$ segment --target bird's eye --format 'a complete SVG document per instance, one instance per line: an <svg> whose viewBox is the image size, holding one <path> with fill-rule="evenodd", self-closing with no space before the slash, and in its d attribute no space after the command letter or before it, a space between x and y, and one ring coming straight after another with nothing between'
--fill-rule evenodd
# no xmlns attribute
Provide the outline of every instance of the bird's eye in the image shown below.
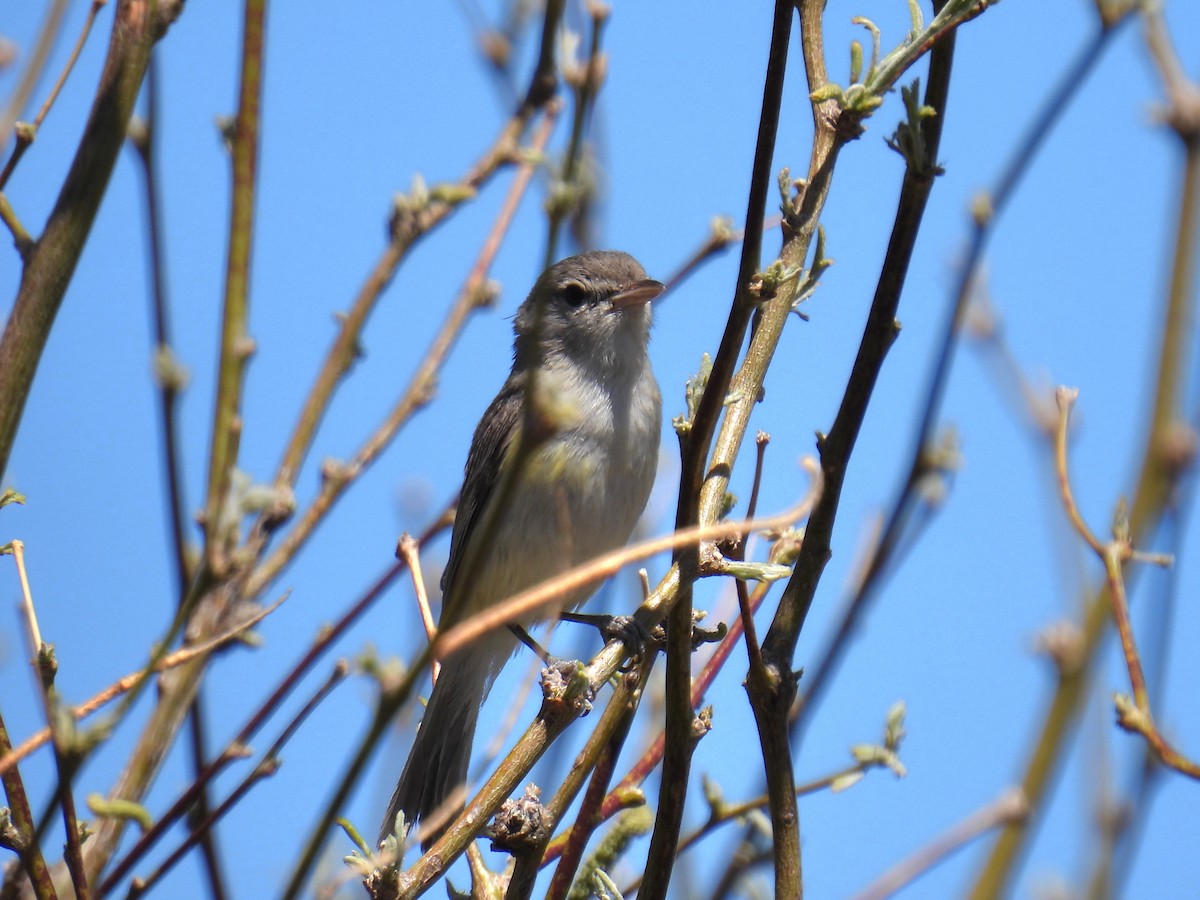
<svg viewBox="0 0 1200 900"><path fill-rule="evenodd" d="M568 304L572 306L579 306L586 300L588 293L584 287L579 282L570 282L562 286L562 295Z"/></svg>

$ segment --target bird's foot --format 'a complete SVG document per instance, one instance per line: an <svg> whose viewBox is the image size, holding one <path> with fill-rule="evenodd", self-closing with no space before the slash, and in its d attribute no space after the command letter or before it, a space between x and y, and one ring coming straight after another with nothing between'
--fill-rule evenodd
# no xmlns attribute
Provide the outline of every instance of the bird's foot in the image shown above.
<svg viewBox="0 0 1200 900"><path fill-rule="evenodd" d="M641 656L647 647L661 644L665 634L660 625L650 630L634 616L622 615L563 613L560 617L565 621L589 625L597 628L605 644L615 641L621 641L633 657Z"/></svg>

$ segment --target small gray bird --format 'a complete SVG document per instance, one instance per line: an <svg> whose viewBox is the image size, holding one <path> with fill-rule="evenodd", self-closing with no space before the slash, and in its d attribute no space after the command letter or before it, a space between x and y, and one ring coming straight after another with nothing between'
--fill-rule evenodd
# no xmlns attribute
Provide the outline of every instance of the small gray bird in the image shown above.
<svg viewBox="0 0 1200 900"><path fill-rule="evenodd" d="M602 251L581 254L553 265L541 275L515 317L514 361L510 375L478 424L468 456L442 587L441 631L521 591L626 543L646 504L656 472L662 401L646 352L652 315L649 302L662 293L664 285L648 279L640 263L624 252ZM507 628L492 632L444 659L409 756L381 825L380 843L394 831L396 814L402 810L408 826L435 813L444 821L461 806L478 714L496 676L516 648L516 638ZM564 594L559 600L562 611L578 608L595 590L590 587ZM522 432L538 431L537 439L522 441ZM527 626L532 618L511 624Z"/></svg>

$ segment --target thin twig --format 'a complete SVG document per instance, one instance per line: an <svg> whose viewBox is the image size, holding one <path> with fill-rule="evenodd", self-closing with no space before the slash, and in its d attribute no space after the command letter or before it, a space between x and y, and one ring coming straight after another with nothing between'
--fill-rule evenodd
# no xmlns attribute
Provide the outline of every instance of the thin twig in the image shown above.
<svg viewBox="0 0 1200 900"><path fill-rule="evenodd" d="M909 858L892 867L856 896L855 900L880 900L893 895L975 839L993 829L1026 818L1029 812L1029 805L1021 791L1014 787L981 809L977 810Z"/></svg>
<svg viewBox="0 0 1200 900"><path fill-rule="evenodd" d="M1190 329L1195 313L1195 249L1197 237L1197 208L1200 204L1200 149L1195 141L1187 142L1171 276L1163 312L1155 381L1153 411L1146 428L1137 481L1132 493L1128 516L1128 538L1134 545L1153 532L1167 507L1179 475L1178 461L1168 451L1179 420L1180 399L1187 370L1186 360ZM1071 672L1061 672L1057 688L1046 712L1020 782L1032 810L1038 810L1048 790L1072 726L1087 695L1088 677L1109 624L1112 601L1107 583L1085 602L1078 655L1079 663ZM971 886L971 900L991 900L1005 893L1030 831L1022 822L1005 826ZM1063 99L1078 93L1082 76L1071 83ZM1105 28L1095 45L1097 54L1113 27ZM1054 115L1061 115L1061 105Z"/></svg>
<svg viewBox="0 0 1200 900"><path fill-rule="evenodd" d="M1089 546L1101 557L1105 556L1106 546L1092 532L1082 517L1075 502L1069 479L1067 459L1067 436L1071 409L1078 396L1077 390L1060 387L1056 393L1056 400L1059 411L1054 443L1056 469L1063 506L1073 527Z"/></svg>
<svg viewBox="0 0 1200 900"><path fill-rule="evenodd" d="M171 807L139 840L129 852L129 856L144 854L191 806L196 792L213 778L226 764L240 755L242 749L277 710L316 663L345 632L379 599L407 567L402 560L391 566L332 626L322 628L310 647L278 684L270 695L255 711L226 748L208 767ZM451 519L445 510L427 529L419 540L420 544L430 540L444 529Z"/></svg>
<svg viewBox="0 0 1200 900"><path fill-rule="evenodd" d="M715 217L711 223L708 236L692 255L664 280L666 287L664 294L670 293L677 288L705 263L741 240L743 236L742 232L734 229L730 221L723 217Z"/></svg>
<svg viewBox="0 0 1200 900"><path fill-rule="evenodd" d="M91 894L83 862L79 830L72 791L72 781L78 765L70 745L69 735L63 734L57 714L58 703L54 686L57 664L52 649L43 642L38 623L25 561L23 540L13 540L10 545L18 573L22 596L22 611L26 622L30 644L31 660L48 727L52 734L55 764L58 781L55 791L56 801L61 807L66 838L66 843L64 856L76 897L80 900L90 900Z"/></svg>
<svg viewBox="0 0 1200 900"><path fill-rule="evenodd" d="M14 244L22 260L26 259L34 247L35 242L17 216L6 195L0 192L0 219L13 236Z"/></svg>
<svg viewBox="0 0 1200 900"><path fill-rule="evenodd" d="M735 579L735 588L740 616L750 668L761 670L764 666L763 658L753 617L755 609L751 602L745 579ZM770 439L766 432L760 430L756 437L756 457L754 475L746 517L748 522L755 516L764 467L766 448ZM751 529L747 526L734 552L736 558L744 560Z"/></svg>
<svg viewBox="0 0 1200 900"><path fill-rule="evenodd" d="M48 62L51 52L61 30L65 14L69 5L67 0L51 0L28 63L11 95L0 121L0 149L7 143L10 133L32 96Z"/></svg>
<svg viewBox="0 0 1200 900"><path fill-rule="evenodd" d="M704 541L717 541L739 534L748 527L759 529L781 528L794 522L806 506L803 502L781 513L748 521L722 521L706 526L697 526L633 544L604 554L534 586L467 618L439 636L434 645L436 657L444 658L489 632L525 617L555 598L606 579L627 565L665 551ZM644 624L657 625L658 620Z"/></svg>
<svg viewBox="0 0 1200 900"><path fill-rule="evenodd" d="M178 433L178 398L186 383L186 374L178 362L172 349L163 219L156 154L158 138L159 107L158 68L153 57L147 72L145 114L142 121L130 126L130 139L140 161L144 187L151 287L151 316L154 339L154 371L158 389L162 460L178 602L182 603L193 575L187 544L187 516L184 499ZM189 748L194 777L205 768L207 726L202 694L199 690L189 712L190 726ZM227 894L214 831L206 831L202 838L202 858L212 900L225 900ZM189 815L196 820L206 818L210 809L208 792L203 791Z"/></svg>
<svg viewBox="0 0 1200 900"><path fill-rule="evenodd" d="M1109 846L1106 853L1097 854L1085 896L1094 900L1120 895L1136 858L1150 813L1156 787L1165 773L1154 750L1148 743L1132 765L1132 780L1119 807L1110 817L1111 825L1107 830ZM1146 604L1155 610L1153 640L1157 652L1152 653L1152 671L1149 678L1152 708L1161 708L1164 704L1175 620L1180 601L1180 566L1175 566L1159 582L1158 594ZM1171 508L1160 534L1169 536L1164 539L1168 554L1178 559L1186 544L1196 485L1196 468L1189 466L1173 493ZM1193 394L1195 405L1189 420L1193 434L1200 434L1200 395Z"/></svg>
<svg viewBox="0 0 1200 900"><path fill-rule="evenodd" d="M248 333L250 277L258 171L267 0L245 0L242 27L242 46L238 108L232 131L232 193L216 404L214 414L204 519L205 539L205 563L218 580L226 575L237 530L228 527L231 482L238 458L241 430L241 409L246 367L255 346Z"/></svg>
<svg viewBox="0 0 1200 900"><path fill-rule="evenodd" d="M92 110L79 143L79 147L42 234L26 258L20 286L0 342L0 441L0 472L7 465L34 373L98 209L122 143L154 41L160 38L181 9L179 0L162 0L155 4L139 4L123 0L114 21L110 49L100 76Z"/></svg>
<svg viewBox="0 0 1200 900"><path fill-rule="evenodd" d="M945 315L937 356L926 388L920 422L908 455L908 470L890 508L877 545L860 583L835 632L821 652L816 663L806 668L806 689L800 700L801 709L792 726L800 731L814 711L839 664L850 637L880 587L908 525L928 465L927 449L932 441L960 330L982 256L997 222L1038 150L1042 147L1070 100L1078 95L1080 85L1096 65L1111 36L1113 30L1101 28L1062 75L1008 160L994 189L988 194L987 214L975 217L969 248ZM943 92L947 86L930 71L930 89L939 83ZM925 123L929 127L941 122L941 107L933 104L940 114ZM950 58L941 77L948 77Z"/></svg>
<svg viewBox="0 0 1200 900"><path fill-rule="evenodd" d="M53 879L43 857L40 845L35 839L34 823L23 781L19 772L14 767L0 775L8 805L10 819L20 846L8 847L17 853L21 869L27 877L37 900L57 900ZM12 747L3 717L0 714L0 753L7 755ZM19 875L15 871L6 877L2 888L6 890Z"/></svg>
<svg viewBox="0 0 1200 900"><path fill-rule="evenodd" d="M93 0L78 38L64 67L50 93L40 109L32 124L35 131L42 124L56 100L79 57L86 42L99 11L107 4L108 0Z"/></svg>
<svg viewBox="0 0 1200 900"><path fill-rule="evenodd" d="M1123 651L1133 693L1133 703L1119 695L1116 699L1119 726L1144 736L1164 764L1189 777L1200 779L1200 767L1174 749L1157 728L1152 715L1149 693L1140 657L1136 645L1126 594L1123 567L1127 561L1137 560L1170 564L1169 560L1138 554L1125 535L1117 534L1111 542L1105 543L1096 538L1082 518L1073 497L1067 466L1067 439L1070 411L1079 391L1060 388L1057 393L1060 415L1055 447L1057 468L1064 507L1076 531L1102 560L1112 603L1112 614Z"/></svg>
<svg viewBox="0 0 1200 900"><path fill-rule="evenodd" d="M130 897L139 896L147 891L172 869L202 837L261 780L274 774L281 762L279 757L282 749L309 716L349 674L349 664L342 659L335 666L331 674L290 721L256 766L231 793L229 797L204 818L193 825L191 833L146 879L135 879L135 888L130 891ZM101 886L101 893L112 891L136 858L131 853Z"/></svg>
<svg viewBox="0 0 1200 900"><path fill-rule="evenodd" d="M160 106L158 68L152 56L146 79L146 111L142 128L131 130L131 140L141 164L144 188L151 285L151 315L154 337L155 374L159 389L159 409L162 440L162 459L168 497L168 511L178 595L182 598L193 575L187 554L187 514L183 491L177 420L178 396L184 385L185 376L174 356L171 330L163 217L157 162L158 127Z"/></svg>
<svg viewBox="0 0 1200 900"><path fill-rule="evenodd" d="M561 173L556 189L552 190L547 209L549 224L543 268L548 268L558 257L558 244L562 224L568 216L578 211L585 200L586 187L581 169L585 135L604 74L603 56L600 49L602 32L610 10L604 3L588 4L592 28L589 52L581 74L575 60L561 62L562 68L571 70L564 77L573 88L574 102L571 131Z"/></svg>
<svg viewBox="0 0 1200 900"><path fill-rule="evenodd" d="M710 809L709 820L681 840L677 852L678 857L725 824L741 820L753 812L764 809L769 805L770 799L766 793L750 800L734 804L721 803ZM795 786L796 797L802 797L833 788L836 783L873 767L870 763L858 762L830 774ZM640 876L625 887L621 893L627 896L640 888L642 881Z"/></svg>
<svg viewBox="0 0 1200 900"><path fill-rule="evenodd" d="M167 655L157 662L153 668L153 672L163 672L204 656L237 639L275 610L287 599L288 594L283 594L278 600L247 618L228 630L200 644L188 646ZM119 679L107 688L69 711L76 720L81 720L131 689L144 677L144 670L138 670ZM0 775L4 774L35 750L47 743L51 737L49 728L37 732L25 741L15 750L0 757Z"/></svg>
<svg viewBox="0 0 1200 900"><path fill-rule="evenodd" d="M37 132L53 105L79 57L99 11L109 0L93 0L81 32L64 68L46 100L32 123L16 122L16 144L0 175L0 191L4 188L24 153L36 138ZM7 119L0 126L0 148L7 140L7 133L12 122ZM48 16L48 20L60 16L66 4L62 2L56 2ZM35 56L43 50L40 37ZM17 97L10 108L16 111ZM44 65L44 60L35 65Z"/></svg>
<svg viewBox="0 0 1200 900"><path fill-rule="evenodd" d="M44 645L42 639L34 606L24 558L24 545L22 540L13 540L10 545L12 554L16 564L21 592L21 611L26 625L31 654L30 662L36 665L36 661ZM34 671L39 684L43 683L42 671Z"/></svg>
<svg viewBox="0 0 1200 900"><path fill-rule="evenodd" d="M416 540L408 533L403 533L398 543L396 554L407 566L410 576L419 613L428 641L432 642L436 635L437 627L430 608L420 561L419 546ZM432 680L435 685L440 672L440 662L435 660L432 671Z"/></svg>
<svg viewBox="0 0 1200 900"><path fill-rule="evenodd" d="M326 467L320 493L275 551L248 576L244 589L246 596L256 596L293 558L337 499L379 456L401 428L431 398L436 378L470 315L487 300L486 275L532 177L539 156L548 141L557 118L557 105L550 104L531 145L533 152L524 156L504 204L458 297L405 390L387 417L348 463ZM291 484L341 373L340 366L348 365L350 356L341 356L347 335L354 341L376 296L390 279L415 237L400 243L394 239L346 320L307 403L277 476L277 488ZM513 119L497 143L465 178L463 183L472 191L515 153L512 144L524 128L524 120ZM422 234L453 211L449 204L440 202L429 206L416 224Z"/></svg>

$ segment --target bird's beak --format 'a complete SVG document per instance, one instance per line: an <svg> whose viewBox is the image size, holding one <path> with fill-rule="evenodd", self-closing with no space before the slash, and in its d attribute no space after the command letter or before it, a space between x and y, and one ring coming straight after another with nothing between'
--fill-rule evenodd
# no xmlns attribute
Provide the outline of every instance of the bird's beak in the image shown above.
<svg viewBox="0 0 1200 900"><path fill-rule="evenodd" d="M615 311L648 303L663 293L665 286L660 282L649 279L632 282L624 286L609 299Z"/></svg>

